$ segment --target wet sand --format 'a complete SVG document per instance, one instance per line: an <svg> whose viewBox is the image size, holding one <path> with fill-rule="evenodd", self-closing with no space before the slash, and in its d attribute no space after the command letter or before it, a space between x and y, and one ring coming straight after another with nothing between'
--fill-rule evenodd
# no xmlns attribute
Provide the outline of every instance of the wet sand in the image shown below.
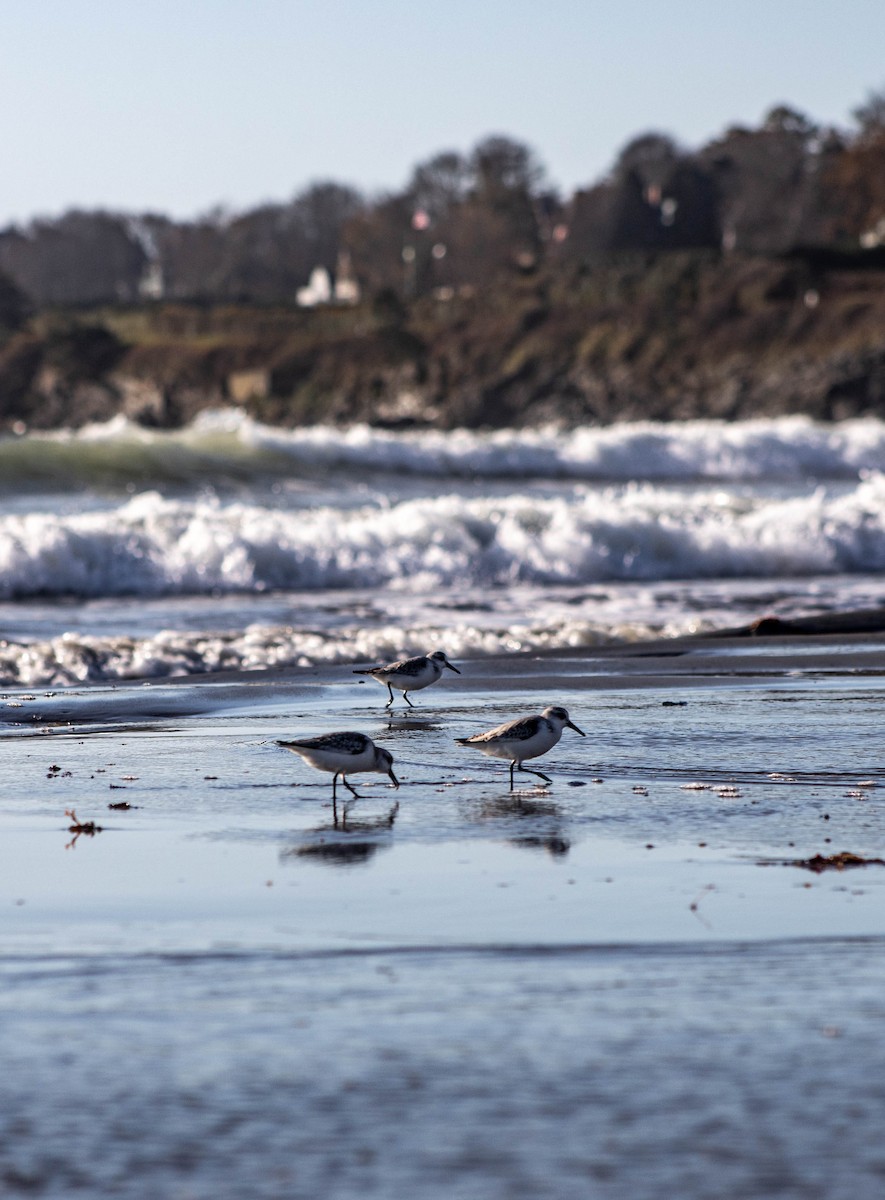
<svg viewBox="0 0 885 1200"><path fill-rule="evenodd" d="M571 1197L880 1196L885 1168L878 1146L885 1060L880 1034L885 989L885 868L876 865L810 870L814 856L885 857L885 779L881 751L885 635L871 632L699 638L460 663L464 670L385 714L386 689L340 667L32 693L6 692L0 702L4 869L1 885L0 1186L10 1196L356 1197ZM554 784L508 791L506 764L456 746L454 739L550 703L565 704L588 737L569 732L539 764ZM360 728L392 751L402 786L397 793L379 776L354 777L363 799L333 813L328 779L275 746L275 738L339 728ZM66 808L102 830L76 833Z"/></svg>

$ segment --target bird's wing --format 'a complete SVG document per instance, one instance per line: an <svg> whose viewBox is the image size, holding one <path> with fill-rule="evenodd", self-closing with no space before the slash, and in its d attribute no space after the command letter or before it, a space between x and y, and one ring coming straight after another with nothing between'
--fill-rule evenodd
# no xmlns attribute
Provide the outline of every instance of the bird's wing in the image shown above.
<svg viewBox="0 0 885 1200"><path fill-rule="evenodd" d="M389 665L384 669L408 675L421 673L425 668L427 660L422 656L418 656L398 661Z"/></svg>
<svg viewBox="0 0 885 1200"><path fill-rule="evenodd" d="M535 724L536 718L532 717L518 718L487 731L473 735L466 741L476 743L494 740L505 737L529 737L535 730Z"/></svg>
<svg viewBox="0 0 885 1200"><path fill-rule="evenodd" d="M377 664L369 668L353 673L372 674L379 672L394 672L408 667L408 664L415 660L398 660L394 662Z"/></svg>
<svg viewBox="0 0 885 1200"><path fill-rule="evenodd" d="M353 732L342 732L323 735L313 738L284 741L277 743L285 748L295 750L327 750L356 755L362 754L365 750L368 743L366 735Z"/></svg>

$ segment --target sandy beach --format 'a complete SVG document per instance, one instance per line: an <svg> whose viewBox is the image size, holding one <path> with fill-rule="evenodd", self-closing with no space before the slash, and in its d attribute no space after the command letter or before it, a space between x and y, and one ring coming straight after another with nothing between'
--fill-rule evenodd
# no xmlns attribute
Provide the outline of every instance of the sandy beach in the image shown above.
<svg viewBox="0 0 885 1200"><path fill-rule="evenodd" d="M4 847L0 965L3 975L0 1177L6 1194L223 1197L414 1196L651 1196L875 1196L882 1180L879 1141L884 919L880 715L885 675L885 635L875 632L682 639L562 653L462 661L462 672L385 713L386 689L342 666L36 692L6 691L0 701ZM400 791L378 776L357 777L361 798L333 820L329 780L278 748L276 738L346 728L362 729L394 753ZM554 783L508 790L507 763L470 753L453 739L551 703L565 704L587 737L569 732L538 764Z"/></svg>

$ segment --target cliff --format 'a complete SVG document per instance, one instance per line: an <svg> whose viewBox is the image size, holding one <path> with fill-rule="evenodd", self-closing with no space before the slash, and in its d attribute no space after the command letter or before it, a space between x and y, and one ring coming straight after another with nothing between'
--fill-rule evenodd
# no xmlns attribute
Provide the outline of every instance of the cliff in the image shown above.
<svg viewBox="0 0 885 1200"><path fill-rule="evenodd" d="M743 418L799 413L826 420L868 414L885 417L885 260L808 252L777 260L685 252L635 259L563 279L534 273L482 291L426 297L405 306L390 293L355 307L209 306L170 304L39 311L0 341L0 429L73 427L123 414L147 424L170 427L188 422L203 408L237 404L261 421L289 426L323 421L391 426L502 427L556 421L571 425L627 419Z"/></svg>

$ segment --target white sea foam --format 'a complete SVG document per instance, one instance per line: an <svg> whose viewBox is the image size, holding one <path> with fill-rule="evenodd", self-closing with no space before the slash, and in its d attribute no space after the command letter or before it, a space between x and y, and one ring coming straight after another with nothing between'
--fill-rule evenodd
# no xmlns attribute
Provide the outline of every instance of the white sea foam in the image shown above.
<svg viewBox="0 0 885 1200"><path fill-rule="evenodd" d="M458 494L343 509L331 506L297 509L211 499L172 500L150 491L109 509L67 515L46 511L0 516L0 597L201 594L368 587L392 589L498 587L515 583L582 584L602 581L829 574L885 571L885 475L872 473L856 485L782 498L724 488L684 491L649 484L479 498Z"/></svg>
<svg viewBox="0 0 885 1200"><path fill-rule="evenodd" d="M237 411L203 413L188 429L172 432L148 431L119 418L105 425L22 438L0 439L0 487L20 486L24 482L122 483L131 478L195 486L232 477L257 479L337 468L353 473L382 472L438 478L505 479L546 478L602 482L634 479L663 481L851 479L885 464L885 423L871 418L824 425L800 416L740 422L696 421L669 424L644 422L563 430L552 427L517 431L386 431L359 425L345 429L321 426L288 431L260 425Z"/></svg>
<svg viewBox="0 0 885 1200"><path fill-rule="evenodd" d="M246 610L272 619L239 620L240 602L220 605L217 598L107 599L74 605L3 606L0 613L21 628L0 644L0 688L35 688L222 672L385 661L442 647L457 661L495 654L557 650L733 628L765 615L802 616L832 610L869 609L881 603L882 588L876 575L778 580L722 579L703 582L615 583L585 589L519 585L499 590L462 591L457 603L440 590L385 593L377 598L367 593L319 592L313 604L306 593L264 595L243 600ZM0 695L0 727L10 718Z"/></svg>
<svg viewBox="0 0 885 1200"><path fill-rule="evenodd" d="M240 422L239 437L299 460L421 474L513 478L537 477L600 481L638 479L670 480L846 478L885 463L885 424L871 418L824 426L801 416L733 423L697 421L670 424L643 422L563 430L549 428L478 433L472 431L397 433L358 426L344 431L320 427L289 433ZM207 428L214 428L215 418L207 418Z"/></svg>
<svg viewBox="0 0 885 1200"><path fill-rule="evenodd" d="M885 557L885 423L869 420L822 426L801 418L733 424L627 425L581 430L392 433L364 428L279 431L257 425L240 414L215 413L176 433L152 433L121 420L84 430L0 441L0 601L8 602L0 635L0 682L26 687L222 670L389 658L441 644L453 656L566 647L611 638L690 632L761 616L789 577L800 580L821 606L879 604ZM144 615L150 610L171 613L172 631ZM71 600L78 601L77 632L71 632ZM230 628L211 632L234 610ZM745 606L734 597L754 586ZM586 593L559 602L570 588Z"/></svg>
<svg viewBox="0 0 885 1200"><path fill-rule="evenodd" d="M164 631L147 638L105 637L69 633L46 641L23 644L0 644L0 685L8 687L56 687L89 682L160 678L224 671L252 671L289 667L365 661L384 661L445 643L453 657L474 657L505 652L593 645L611 640L611 635L588 622L575 620L538 630L522 626L494 630L466 624L456 628L424 626L410 629L384 627L369 631L353 629L327 633L284 627L252 627L238 633ZM4 716L3 700L0 696L0 725ZM636 626L634 637L648 631Z"/></svg>
<svg viewBox="0 0 885 1200"><path fill-rule="evenodd" d="M236 412L203 413L190 432L191 438L234 436L243 443L264 448L297 461L420 474L502 478L525 477L603 480L652 479L656 480L845 478L885 464L885 422L864 418L835 424L817 423L801 416L728 423L714 420L673 423L637 422L563 430L553 427L488 432L454 431L391 432L359 425L344 429L316 426L289 432L260 425Z"/></svg>

